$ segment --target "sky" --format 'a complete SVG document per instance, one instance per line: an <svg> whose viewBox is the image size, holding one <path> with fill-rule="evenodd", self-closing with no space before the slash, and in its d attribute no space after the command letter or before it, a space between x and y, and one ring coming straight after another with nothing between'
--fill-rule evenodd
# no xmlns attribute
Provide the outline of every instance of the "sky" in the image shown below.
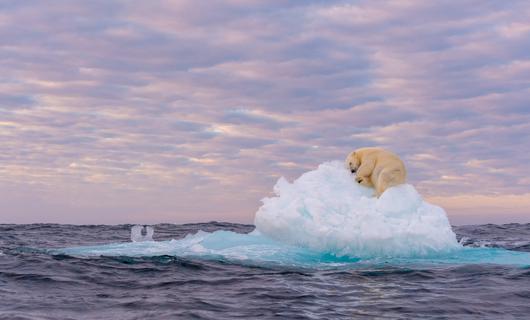
<svg viewBox="0 0 530 320"><path fill-rule="evenodd" d="M226 221L251 223L263 197L272 196L272 187L281 175L290 180L328 160L343 160L351 150L375 145L392 150L406 162L408 179L427 200L445 208L453 224L530 222L530 6L527 1L412 1L302 1L296 0L120 1L47 1L5 0L0 2L0 223L47 222L89 224Z"/></svg>

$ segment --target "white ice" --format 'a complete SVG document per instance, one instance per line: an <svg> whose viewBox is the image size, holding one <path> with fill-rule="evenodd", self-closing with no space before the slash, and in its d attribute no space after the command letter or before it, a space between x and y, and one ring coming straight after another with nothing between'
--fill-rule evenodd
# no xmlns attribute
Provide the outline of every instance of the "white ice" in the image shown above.
<svg viewBox="0 0 530 320"><path fill-rule="evenodd" d="M353 177L341 161L322 163L317 169L306 173L291 183L280 177L274 188L275 196L263 199L263 204L255 215L255 225L260 233L277 241L339 256L364 257L413 257L444 253L461 247L452 230L444 210L423 200L420 195L412 185L407 184L387 189L379 199L373 196L373 189L361 186L355 182Z"/></svg>
<svg viewBox="0 0 530 320"><path fill-rule="evenodd" d="M154 229L153 227L144 225L145 226L139 225L134 225L131 229L131 241L135 242L152 241L153 241Z"/></svg>

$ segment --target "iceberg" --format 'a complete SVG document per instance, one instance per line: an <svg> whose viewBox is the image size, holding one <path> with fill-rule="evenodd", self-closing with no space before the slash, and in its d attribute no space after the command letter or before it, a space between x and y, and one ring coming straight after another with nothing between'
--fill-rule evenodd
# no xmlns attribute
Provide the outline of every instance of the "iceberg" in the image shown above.
<svg viewBox="0 0 530 320"><path fill-rule="evenodd" d="M390 188L378 198L373 196L373 189L359 185L340 161L322 163L316 170L305 173L291 184L281 177L274 187L275 197L265 198L255 217L255 224L260 233L278 241L340 256L367 257L404 257L423 256L451 251L461 247L457 240L443 209L424 201L412 185L406 184Z"/></svg>
<svg viewBox="0 0 530 320"><path fill-rule="evenodd" d="M508 264L530 266L530 253L494 248L471 248L462 246L457 240L443 209L425 201L412 185L406 184L387 189L379 198L373 197L373 190L359 185L339 160L321 164L317 169L305 173L292 183L281 177L274 187L274 196L262 200L263 204L255 215L255 231L245 234L222 230L209 233L202 231L169 241L138 241L152 239L152 229L139 239L140 227L133 228L131 242L46 250L51 254L64 254L83 257L106 256L149 257L167 255L263 266L287 266L325 269L334 268L354 268L383 263L424 265L432 265L480 263Z"/></svg>

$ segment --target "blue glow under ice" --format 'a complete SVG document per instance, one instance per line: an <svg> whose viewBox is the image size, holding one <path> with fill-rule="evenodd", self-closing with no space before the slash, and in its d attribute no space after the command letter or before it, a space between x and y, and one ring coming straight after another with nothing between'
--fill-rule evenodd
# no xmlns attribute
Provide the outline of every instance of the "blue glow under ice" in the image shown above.
<svg viewBox="0 0 530 320"><path fill-rule="evenodd" d="M283 243L271 239L255 231L249 234L240 234L228 231L218 231L210 233L201 231L195 234L191 234L182 239L166 241L138 242L117 243L104 245L66 248L51 251L51 253L85 257L96 256L118 256L143 257L167 255L188 258L196 258L210 260L217 260L261 266L276 265L322 268L357 267L369 264L391 263L396 264L482 264L487 263L525 266L530 265L530 254L502 249L461 247L450 252L405 258L377 256L362 258L351 256L340 256L330 253L314 251L310 249Z"/></svg>
<svg viewBox="0 0 530 320"><path fill-rule="evenodd" d="M256 265L283 265L322 268L353 267L369 264L389 263L396 264L504 264L530 266L530 254L502 249L463 247L458 243L443 209L425 202L412 185L403 185L389 189L378 199L372 196L372 190L358 185L340 161L321 164L316 170L305 173L291 184L281 177L274 188L275 196L263 200L263 205L256 214L255 222L256 230L249 234L240 234L228 231L202 232L187 235L183 240L132 242L51 250L52 255L56 253L77 256L127 256L138 257L166 255L213 260L219 260Z"/></svg>

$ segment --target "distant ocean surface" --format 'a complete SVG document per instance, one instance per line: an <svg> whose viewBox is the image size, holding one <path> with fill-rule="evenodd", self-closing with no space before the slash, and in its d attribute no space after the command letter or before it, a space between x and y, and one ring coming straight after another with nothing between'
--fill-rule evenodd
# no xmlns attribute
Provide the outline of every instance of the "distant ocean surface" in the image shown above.
<svg viewBox="0 0 530 320"><path fill-rule="evenodd" d="M427 265L395 264L391 260L349 268L340 267L316 268L292 265L266 265L239 263L225 259L180 257L175 255L129 256L79 256L59 253L48 249L130 242L131 225L68 225L52 224L0 225L0 319L293 319L502 319L530 319L530 265L476 263L472 264L452 263ZM460 242L469 247L491 247L530 253L530 224L515 224L460 226L453 228ZM251 225L211 222L212 223L179 225L167 224L155 225L154 240L159 241L182 238L200 230L208 232L224 230L240 233L250 233L255 227Z"/></svg>

